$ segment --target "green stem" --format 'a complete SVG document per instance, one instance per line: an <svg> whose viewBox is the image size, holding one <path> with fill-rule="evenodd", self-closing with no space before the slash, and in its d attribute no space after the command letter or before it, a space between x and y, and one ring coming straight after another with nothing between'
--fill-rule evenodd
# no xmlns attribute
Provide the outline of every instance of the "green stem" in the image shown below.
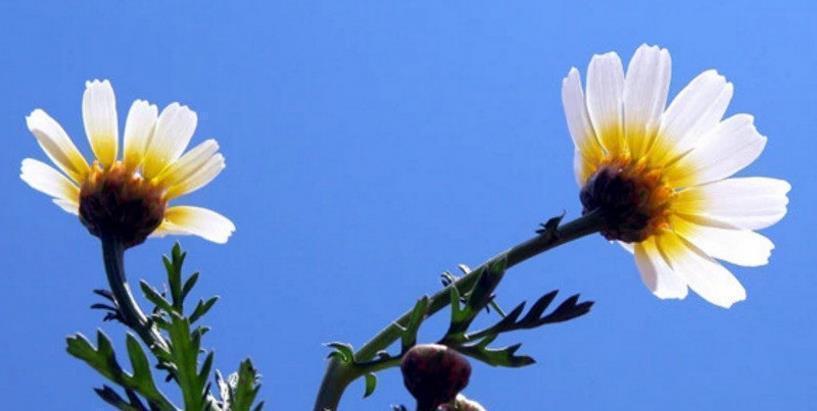
<svg viewBox="0 0 817 411"><path fill-rule="evenodd" d="M124 266L124 255L125 247L121 242L111 238L102 238L103 257L107 278L122 322L137 333L145 344L152 350L160 349L167 352L167 344L156 328L152 326L134 298L127 281Z"/></svg>
<svg viewBox="0 0 817 411"><path fill-rule="evenodd" d="M477 273L506 257L508 269L550 249L599 231L603 223L603 216L598 212L591 212L572 221L560 225L554 233L544 233L519 244L485 262L480 266L430 297L427 318L450 304L450 286L462 291L472 289L477 279ZM329 362L312 411L336 411L346 387L353 381L371 370L362 370L352 365L343 364L337 358L332 358ZM372 359L378 352L387 348L401 337L403 328L408 324L411 314L410 310L382 330L355 353L355 361L362 362ZM387 364L394 367L400 363L395 361Z"/></svg>

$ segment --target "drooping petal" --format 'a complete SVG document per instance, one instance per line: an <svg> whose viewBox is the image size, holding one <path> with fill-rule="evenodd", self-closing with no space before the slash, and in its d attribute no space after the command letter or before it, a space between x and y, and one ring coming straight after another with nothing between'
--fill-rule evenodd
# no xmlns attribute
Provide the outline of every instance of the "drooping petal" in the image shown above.
<svg viewBox="0 0 817 411"><path fill-rule="evenodd" d="M675 232L709 256L735 264L745 266L759 266L767 264L774 245L769 239L762 235L746 229L733 229L713 226L708 224L706 220L687 217L673 216L669 221Z"/></svg>
<svg viewBox="0 0 817 411"><path fill-rule="evenodd" d="M572 68L562 83L562 99L564 111L569 131L575 146L575 170L577 180L580 186L586 181L595 166L603 156L603 151L596 138L586 107L584 94L582 90L580 75L577 69Z"/></svg>
<svg viewBox="0 0 817 411"><path fill-rule="evenodd" d="M702 136L716 126L723 116L731 99L733 92L733 85L714 70L709 70L702 73L695 78L676 96L662 117L659 138L664 139L652 149L651 155L657 162L663 159L670 160L675 156L682 154L694 146Z"/></svg>
<svg viewBox="0 0 817 411"><path fill-rule="evenodd" d="M623 152L625 145L623 131L623 104L624 74L622 64L618 55L613 52L600 55L594 55L588 68L586 98L588 113L597 137L604 149L611 154L618 154Z"/></svg>
<svg viewBox="0 0 817 411"><path fill-rule="evenodd" d="M153 178L163 171L165 167L177 160L184 151L195 131L197 120L196 113L188 108L177 103L172 103L161 112L157 121L153 136L147 147L143 162L143 175L147 178Z"/></svg>
<svg viewBox="0 0 817 411"><path fill-rule="evenodd" d="M165 218L167 225L163 224L166 227L156 235L160 235L164 232L177 234L182 233L196 235L213 242L222 244L226 243L231 234L235 231L235 226L229 219L211 210L203 208L188 206L177 206L166 209Z"/></svg>
<svg viewBox="0 0 817 411"><path fill-rule="evenodd" d="M225 167L225 162L224 157L220 154L216 154L208 159L202 166L183 180L179 181L179 183L169 188L166 194L166 198L171 199L190 193L206 185L214 179Z"/></svg>
<svg viewBox="0 0 817 411"><path fill-rule="evenodd" d="M187 152L175 162L166 168L156 179L168 186L174 185L189 178L194 173L207 163L210 158L217 153L219 147L217 142L213 139L208 139Z"/></svg>
<svg viewBox="0 0 817 411"><path fill-rule="evenodd" d="M172 223L166 219L150 234L150 237L156 237L161 238L170 235L191 235L191 233L187 232L176 226Z"/></svg>
<svg viewBox="0 0 817 411"><path fill-rule="evenodd" d="M666 259L668 264L674 272L682 276L690 288L708 302L727 309L739 301L745 300L746 296L745 290L732 273L712 258L706 255L698 248L682 239L674 233L666 233L657 237L657 244L662 256Z"/></svg>
<svg viewBox="0 0 817 411"><path fill-rule="evenodd" d="M633 157L637 157L643 155L650 144L660 124L660 119L666 104L669 89L671 74L671 60L669 52L656 46L649 46L645 44L638 48L629 63L625 79L623 95L624 119L624 126L627 142Z"/></svg>
<svg viewBox="0 0 817 411"><path fill-rule="evenodd" d="M745 114L738 114L726 119L704 136L695 148L666 171L666 176L676 187L683 187L702 184L727 178L750 164L760 155L764 148L767 140L764 136L760 135L754 126L752 116Z"/></svg>
<svg viewBox="0 0 817 411"><path fill-rule="evenodd" d="M676 213L704 218L716 225L753 230L766 228L776 223L784 217L787 211L788 198L787 194L791 188L790 184L783 180L761 177L744 177L742 178L732 178L700 186L690 188L679 192L673 203L673 208Z"/></svg>
<svg viewBox="0 0 817 411"><path fill-rule="evenodd" d="M109 166L116 161L118 149L118 123L114 91L109 81L94 80L86 83L86 87L83 97L82 105L83 121L86 133L95 156L103 166Z"/></svg>
<svg viewBox="0 0 817 411"><path fill-rule="evenodd" d="M157 106L143 100L137 100L132 104L127 117L124 132L124 163L129 170L133 170L140 165L142 161L153 134L158 116L158 110Z"/></svg>
<svg viewBox="0 0 817 411"><path fill-rule="evenodd" d="M27 125L29 129L35 137L41 147L51 160L67 175L76 182L80 182L88 172L89 166L74 144L59 124L41 109L35 109L26 119Z"/></svg>
<svg viewBox="0 0 817 411"><path fill-rule="evenodd" d="M79 188L69 179L50 166L37 160L27 158L22 161L21 168L21 179L33 188L46 194L56 199L68 200L77 203L79 196Z"/></svg>
<svg viewBox="0 0 817 411"><path fill-rule="evenodd" d="M636 263L641 275L642 280L645 285L653 294L662 299L684 299L688 293L688 287L683 277L673 271L659 252L654 239L649 239L634 246L634 251Z"/></svg>

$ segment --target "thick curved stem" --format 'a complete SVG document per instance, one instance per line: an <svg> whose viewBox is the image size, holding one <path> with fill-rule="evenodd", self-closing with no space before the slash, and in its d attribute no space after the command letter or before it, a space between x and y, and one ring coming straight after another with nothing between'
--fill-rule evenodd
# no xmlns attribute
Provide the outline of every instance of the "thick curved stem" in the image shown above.
<svg viewBox="0 0 817 411"><path fill-rule="evenodd" d="M157 330L150 323L134 298L127 281L124 266L124 256L125 246L120 242L111 238L102 238L103 257L107 278L122 322L137 333L145 344L151 349L167 349L166 343Z"/></svg>
<svg viewBox="0 0 817 411"><path fill-rule="evenodd" d="M561 225L553 231L546 231L542 234L521 243L499 254L445 288L432 295L429 299L428 318L450 304L450 287L455 287L459 290L469 290L474 287L479 271L505 258L508 269L546 251L566 243L599 231L603 223L603 216L596 211ZM363 375L361 371L342 363L333 357L329 362L325 375L318 393L313 411L336 411L345 388L353 381ZM367 361L373 358L378 352L387 348L401 337L403 328L410 321L411 309L382 330L355 353L355 361Z"/></svg>

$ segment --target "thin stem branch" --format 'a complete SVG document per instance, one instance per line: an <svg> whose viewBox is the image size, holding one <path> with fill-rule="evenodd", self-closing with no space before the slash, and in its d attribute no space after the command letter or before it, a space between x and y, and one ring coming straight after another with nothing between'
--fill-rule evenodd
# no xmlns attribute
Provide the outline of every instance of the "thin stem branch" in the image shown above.
<svg viewBox="0 0 817 411"><path fill-rule="evenodd" d="M120 242L111 238L102 238L103 257L107 278L117 306L118 312L123 323L136 332L145 344L152 350L159 349L167 352L167 345L157 329L150 323L133 296L127 281L124 266L124 256L125 246Z"/></svg>
<svg viewBox="0 0 817 411"><path fill-rule="evenodd" d="M478 278L477 273L504 258L510 268L546 251L566 243L599 231L603 223L603 216L598 212L591 212L572 221L562 224L554 231L547 231L515 246L499 254L430 297L427 317L431 316L450 304L450 287L455 287L462 292L472 289ZM352 366L346 365L336 358L332 358L329 363L316 399L313 411L336 411L341 398L347 386L368 371ZM362 362L371 360L378 352L387 348L401 337L403 328L408 324L411 316L411 309L382 330L355 353L355 361ZM400 362L390 362L389 365L396 365Z"/></svg>

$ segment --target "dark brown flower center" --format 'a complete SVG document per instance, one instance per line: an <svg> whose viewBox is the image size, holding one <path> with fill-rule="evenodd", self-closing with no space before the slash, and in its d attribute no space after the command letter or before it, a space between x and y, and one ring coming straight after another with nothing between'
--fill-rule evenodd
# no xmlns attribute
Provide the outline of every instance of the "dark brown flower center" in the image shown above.
<svg viewBox="0 0 817 411"><path fill-rule="evenodd" d="M668 219L670 211L670 203L675 191L664 182L661 169L648 167L642 162L633 162L627 159L615 159L607 161L595 171L587 181L581 191L580 198L584 208L583 214L596 210L602 213L606 225L601 232L608 240L617 240L629 243L640 242L663 229L668 227Z"/></svg>
<svg viewBox="0 0 817 411"><path fill-rule="evenodd" d="M164 190L125 168L120 162L107 169L102 168L98 163L94 164L80 190L80 203L79 210L80 220L93 235L121 242L126 248L141 244L162 222L167 203L164 197Z"/></svg>

